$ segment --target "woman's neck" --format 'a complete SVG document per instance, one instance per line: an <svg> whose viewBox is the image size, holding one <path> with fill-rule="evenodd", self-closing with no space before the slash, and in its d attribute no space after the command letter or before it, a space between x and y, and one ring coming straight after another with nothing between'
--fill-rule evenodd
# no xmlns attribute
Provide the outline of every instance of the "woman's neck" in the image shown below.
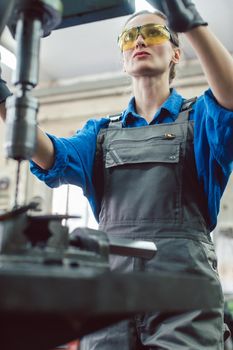
<svg viewBox="0 0 233 350"><path fill-rule="evenodd" d="M169 84L157 79L153 79L153 77L133 77L133 90L135 98L135 104L136 112L142 116L146 119L149 124L154 116L156 112L160 107L166 100L170 94Z"/></svg>

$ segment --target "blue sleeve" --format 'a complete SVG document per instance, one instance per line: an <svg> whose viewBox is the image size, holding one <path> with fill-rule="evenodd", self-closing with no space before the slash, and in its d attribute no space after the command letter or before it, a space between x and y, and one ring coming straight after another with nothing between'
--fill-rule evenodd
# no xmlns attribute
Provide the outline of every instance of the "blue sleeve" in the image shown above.
<svg viewBox="0 0 233 350"><path fill-rule="evenodd" d="M199 180L202 185L208 201L208 208L212 225L212 229L216 224L217 217L219 210L221 197L224 191L231 172L233 168L233 111L228 110L218 104L211 90L207 90L204 95L198 98L194 106L193 113L193 117L195 125L194 132L194 146L196 163Z"/></svg>
<svg viewBox="0 0 233 350"><path fill-rule="evenodd" d="M96 149L96 143L97 135L100 129L105 127L109 124L109 119L105 118L98 120L89 120L81 130L71 137L67 138L58 138L52 135L47 134L53 143L55 152L55 160L52 168L48 170L43 170L32 161L31 161L30 166L32 173L38 177L42 181L46 183L50 187L57 187L63 184L73 184L82 188L85 196L89 197L93 195L92 172Z"/></svg>
<svg viewBox="0 0 233 350"><path fill-rule="evenodd" d="M195 145L200 157L203 155L206 161L206 152L210 152L209 156L215 159L219 164L224 172L225 173L231 172L233 168L233 111L228 110L219 105L211 91L212 90L207 90L204 95L198 98L194 109L195 131Z"/></svg>

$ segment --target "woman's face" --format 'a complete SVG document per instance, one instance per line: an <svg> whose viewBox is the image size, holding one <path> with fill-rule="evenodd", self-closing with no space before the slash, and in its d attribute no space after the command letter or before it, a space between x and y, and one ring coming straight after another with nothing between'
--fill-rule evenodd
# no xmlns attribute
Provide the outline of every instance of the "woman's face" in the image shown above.
<svg viewBox="0 0 233 350"><path fill-rule="evenodd" d="M133 48L125 51L123 51L123 61L124 69L129 75L134 76L157 76L163 74L167 74L169 77L169 72L171 64L179 61L180 54L180 50L178 48L174 48L172 44L169 40L161 44L157 44L152 46L147 45L142 36L139 34L136 40ZM160 24L165 25L165 20L158 16L154 14L143 14L133 18L130 22L128 22L125 28L126 29L133 27L139 26L150 23Z"/></svg>

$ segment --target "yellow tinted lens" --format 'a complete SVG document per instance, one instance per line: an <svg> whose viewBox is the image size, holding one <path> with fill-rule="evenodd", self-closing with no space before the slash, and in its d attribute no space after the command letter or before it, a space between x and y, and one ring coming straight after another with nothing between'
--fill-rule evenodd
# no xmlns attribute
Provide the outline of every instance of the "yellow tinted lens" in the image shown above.
<svg viewBox="0 0 233 350"><path fill-rule="evenodd" d="M146 44L150 46L155 45L161 44L169 40L170 40L170 34L168 30L165 26L156 24L148 24L138 27L133 27L127 30L126 30L119 36L118 41L121 51L124 51L129 50L134 48L135 44L135 40L136 40L138 35L141 34Z"/></svg>
<svg viewBox="0 0 233 350"><path fill-rule="evenodd" d="M142 26L141 31L141 33L147 45L151 46L152 45L156 45L161 44L169 40L170 38L170 34L166 28L164 26L160 25L153 25L149 24L149 25Z"/></svg>
<svg viewBox="0 0 233 350"><path fill-rule="evenodd" d="M134 43L136 39L137 35L137 29L138 28L134 27L130 29L125 31L120 35L119 40L119 45L121 50L123 51L131 49L134 47Z"/></svg>

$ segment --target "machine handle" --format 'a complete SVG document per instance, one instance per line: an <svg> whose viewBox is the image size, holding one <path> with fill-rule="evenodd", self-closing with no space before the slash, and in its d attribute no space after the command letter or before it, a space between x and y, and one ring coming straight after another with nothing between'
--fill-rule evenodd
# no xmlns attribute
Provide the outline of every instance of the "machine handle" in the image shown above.
<svg viewBox="0 0 233 350"><path fill-rule="evenodd" d="M150 259L154 257L157 251L157 248L154 242L150 241L138 240L127 239L109 238L109 244L110 254L115 254L119 255L136 257L146 259Z"/></svg>

